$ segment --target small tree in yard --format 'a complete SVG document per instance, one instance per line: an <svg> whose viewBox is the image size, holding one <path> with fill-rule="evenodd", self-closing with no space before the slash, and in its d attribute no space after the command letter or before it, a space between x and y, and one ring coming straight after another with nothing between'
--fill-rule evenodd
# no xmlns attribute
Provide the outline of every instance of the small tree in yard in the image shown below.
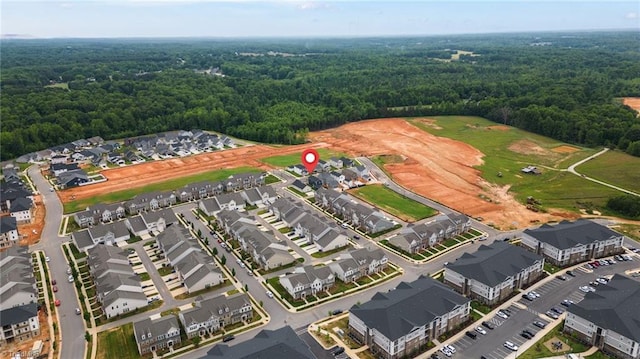
<svg viewBox="0 0 640 359"><path fill-rule="evenodd" d="M216 247L215 246L212 250L212 252L214 256L218 254L218 251Z"/></svg>
<svg viewBox="0 0 640 359"><path fill-rule="evenodd" d="M91 340L91 335L87 330L85 333L85 340L88 342L92 341Z"/></svg>
<svg viewBox="0 0 640 359"><path fill-rule="evenodd" d="M204 243L206 243L204 244L208 246L209 244L209 239L207 238L205 238Z"/></svg>
<svg viewBox="0 0 640 359"><path fill-rule="evenodd" d="M235 276L236 275L235 268L232 268L232 276Z"/></svg>
<svg viewBox="0 0 640 359"><path fill-rule="evenodd" d="M198 229L197 233L198 235L198 237L202 237L202 233L201 229Z"/></svg>
<svg viewBox="0 0 640 359"><path fill-rule="evenodd" d="M195 336L192 340L193 343L195 347L199 347L201 341L201 337L199 336Z"/></svg>
<svg viewBox="0 0 640 359"><path fill-rule="evenodd" d="M226 263L226 257L223 255L221 259L222 266L223 265L227 264Z"/></svg>

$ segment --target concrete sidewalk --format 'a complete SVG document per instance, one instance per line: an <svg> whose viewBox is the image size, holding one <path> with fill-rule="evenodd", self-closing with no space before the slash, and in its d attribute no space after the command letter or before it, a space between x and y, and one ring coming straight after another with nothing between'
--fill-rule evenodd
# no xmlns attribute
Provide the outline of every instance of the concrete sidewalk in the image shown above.
<svg viewBox="0 0 640 359"><path fill-rule="evenodd" d="M584 352L580 353L570 353L580 358L584 358L593 354L597 352L598 348L594 346L588 350ZM565 359L569 358L569 354L564 354L564 355L549 357L541 358L544 359Z"/></svg>

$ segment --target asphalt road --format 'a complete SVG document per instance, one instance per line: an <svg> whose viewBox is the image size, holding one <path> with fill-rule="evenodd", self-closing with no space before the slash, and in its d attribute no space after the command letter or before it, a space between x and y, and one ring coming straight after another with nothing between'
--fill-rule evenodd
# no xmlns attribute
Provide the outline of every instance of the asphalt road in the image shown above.
<svg viewBox="0 0 640 359"><path fill-rule="evenodd" d="M62 219L63 207L56 193L50 191L50 186L39 170L38 166L30 166L28 173L38 191L42 194L44 204L46 208L45 224L41 236L40 242L30 247L32 251L43 250L51 260L48 264L51 279L56 279L58 290L53 296L61 302L61 306L57 307L59 318L59 325L62 341L60 358L85 358L85 323L81 316L75 314L75 309L80 306L73 283L67 282L67 264L62 249L61 244L70 238L58 236L58 230Z"/></svg>
<svg viewBox="0 0 640 359"><path fill-rule="evenodd" d="M575 277L566 276L568 280L564 281L554 278L543 284L535 285L526 291L533 290L540 294L540 298L530 301L521 298L515 303L505 308L511 311L511 316L506 320L495 316L484 319L497 327L493 330L488 330L486 335L478 335L476 341L465 336L454 342L453 346L458 349L453 358L479 358L483 355L489 359L503 359L513 352L502 345L508 340L519 346L528 341L519 335L525 328L536 334L541 329L531 324L535 319L548 324L548 328L557 325L560 321L546 316L545 312L554 307L565 309L560 303L566 298L576 303L580 302L584 297L584 293L577 289L601 276L607 276L633 269L640 269L640 257L634 255L634 260L629 262L620 262L612 266L601 267L593 271L589 271L582 268L573 270ZM530 340L534 343L539 337ZM517 355L525 350L519 350Z"/></svg>

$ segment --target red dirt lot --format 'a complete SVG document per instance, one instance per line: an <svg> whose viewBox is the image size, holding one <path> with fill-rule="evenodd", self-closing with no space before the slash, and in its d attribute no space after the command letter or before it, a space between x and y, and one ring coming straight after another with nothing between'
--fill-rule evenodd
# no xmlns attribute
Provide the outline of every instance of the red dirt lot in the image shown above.
<svg viewBox="0 0 640 359"><path fill-rule="evenodd" d="M99 172L106 177L107 181L86 186L73 188L58 192L63 204L72 201L72 195L76 200L91 197L96 195L144 186L149 184L162 182L173 179L214 170L247 166L259 167L265 170L273 168L259 161L259 159L273 156L300 152L309 147L319 148L327 146L322 144L309 145L309 144L277 148L265 145L254 145L201 154L182 158L177 158L158 161L152 161L124 167L109 169Z"/></svg>
<svg viewBox="0 0 640 359"><path fill-rule="evenodd" d="M482 164L484 154L470 145L455 140L435 136L419 129L402 119L379 119L348 124L334 129L311 133L310 138L317 143L328 143L333 150L345 152L353 156L399 155L406 159L402 163L385 164L385 169L397 183L408 189L474 217L482 217L486 223L491 223L503 229L528 227L535 221L545 222L573 216L560 212L555 215L532 212L513 198L508 192L508 186L502 187L486 182L473 167Z"/></svg>
<svg viewBox="0 0 640 359"><path fill-rule="evenodd" d="M636 111L636 112L640 113L640 98L636 97L629 97L627 98L623 98L623 104L630 107Z"/></svg>

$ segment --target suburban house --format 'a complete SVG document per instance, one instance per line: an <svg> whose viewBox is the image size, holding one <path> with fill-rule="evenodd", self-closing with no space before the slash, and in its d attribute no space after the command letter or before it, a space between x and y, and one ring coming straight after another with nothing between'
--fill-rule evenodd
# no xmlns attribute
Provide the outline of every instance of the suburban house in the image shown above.
<svg viewBox="0 0 640 359"><path fill-rule="evenodd" d="M567 266L593 259L618 254L624 251L623 246L624 236L604 226L589 220L582 219L574 222L563 221L556 225L545 224L538 228L524 230L522 238L522 245L537 254L545 256L549 262L557 266Z"/></svg>
<svg viewBox="0 0 640 359"><path fill-rule="evenodd" d="M432 278L423 276L410 283L402 282L393 290L387 293L379 292L374 295L370 301L359 305L354 305L349 311L349 329L350 337L368 346L376 358L395 359L415 356L421 348L435 338L467 322L470 316L470 299L464 297Z"/></svg>
<svg viewBox="0 0 640 359"><path fill-rule="evenodd" d="M18 224L30 223L32 218L32 213L33 201L29 198L24 197L15 199L11 204L10 209L10 216L15 218Z"/></svg>
<svg viewBox="0 0 640 359"><path fill-rule="evenodd" d="M389 243L411 254L416 253L433 246L445 240L456 236L466 232L471 228L471 221L465 214L453 214L439 216L433 221L416 225L410 224L399 235L389 238Z"/></svg>
<svg viewBox="0 0 640 359"><path fill-rule="evenodd" d="M343 167L343 163L341 159L337 157L331 157L328 162L330 166L335 168L339 169Z"/></svg>
<svg viewBox="0 0 640 359"><path fill-rule="evenodd" d="M309 174L306 168L306 167L301 164L295 164L297 165L292 165L288 167L287 166L287 170L296 174L300 176L305 176Z"/></svg>
<svg viewBox="0 0 640 359"><path fill-rule="evenodd" d="M278 243L272 233L259 230L257 226L254 218L240 212L226 210L218 213L216 218L218 224L225 232L238 241L242 249L251 256L254 263L260 267L268 270L293 263L296 259L288 252L289 248L287 245Z"/></svg>
<svg viewBox="0 0 640 359"><path fill-rule="evenodd" d="M219 182L204 181L196 183L189 184L178 190L178 196L182 202L194 200L198 200L210 197L214 195L221 194L224 189L223 185Z"/></svg>
<svg viewBox="0 0 640 359"><path fill-rule="evenodd" d="M243 358L266 358L289 359L317 359L306 344L289 325L276 330L262 330L251 339L230 347L224 344L218 344L209 350L206 355L199 359Z"/></svg>
<svg viewBox="0 0 640 359"><path fill-rule="evenodd" d="M206 299L200 299L195 301L195 307L179 312L179 316L188 338L199 336L209 335L228 325L237 323L250 321L253 317L253 308L250 300L247 294L243 293L237 293L230 296L222 295Z"/></svg>
<svg viewBox="0 0 640 359"><path fill-rule="evenodd" d="M0 250L15 245L18 241L20 237L17 226L16 218L9 216L2 216L0 219Z"/></svg>
<svg viewBox="0 0 640 359"><path fill-rule="evenodd" d="M587 293L582 301L572 305L568 308L564 326L564 331L575 335L584 342L597 347L607 354L620 359L640 359L640 306L640 285L637 281L616 273L608 283L598 287L597 292Z"/></svg>
<svg viewBox="0 0 640 359"><path fill-rule="evenodd" d="M62 189L70 188L80 186L86 183L90 182L88 175L85 171L81 169L76 169L78 170L74 170L61 173L56 177L57 179L58 187Z"/></svg>
<svg viewBox="0 0 640 359"><path fill-rule="evenodd" d="M50 170L52 174L56 177L65 172L72 171L80 169L77 163L56 163L50 165Z"/></svg>
<svg viewBox="0 0 640 359"><path fill-rule="evenodd" d="M331 167L328 162L321 159L320 159L312 172L325 172L330 171Z"/></svg>
<svg viewBox="0 0 640 359"><path fill-rule="evenodd" d="M353 227L370 234L390 229L394 227L395 223L386 217L383 213L366 206L358 202L352 196L330 189L318 188L315 193L316 204L322 208L340 217L346 222L351 223Z"/></svg>
<svg viewBox="0 0 640 359"><path fill-rule="evenodd" d="M277 197L275 190L270 186L259 187L251 188L241 192L241 196L245 199L246 203L253 206L264 206L269 202L273 202Z"/></svg>
<svg viewBox="0 0 640 359"><path fill-rule="evenodd" d="M50 162L52 164L63 164L68 162L68 156L63 155L59 154L61 155L55 155L51 157Z"/></svg>
<svg viewBox="0 0 640 359"><path fill-rule="evenodd" d="M179 279L186 289L188 293L192 293L221 284L224 280L224 276L214 263L213 259L209 256L203 253L201 248L196 239L191 236L188 230L176 224L168 227L167 229L156 237L156 242L171 266L175 269Z"/></svg>
<svg viewBox="0 0 640 359"><path fill-rule="evenodd" d="M88 249L87 263L93 280L95 284L97 299L101 304L104 313L107 318L111 318L147 305L148 301L146 296L143 291L139 278L133 271L129 263L128 257L125 251L116 247L103 245L98 244L92 248Z"/></svg>
<svg viewBox="0 0 640 359"><path fill-rule="evenodd" d="M341 255L340 259L329 264L329 266L338 279L346 283L355 281L364 276L379 272L385 269L388 264L388 258L385 253L385 252L379 249L369 250L365 248L353 250Z"/></svg>
<svg viewBox="0 0 640 359"><path fill-rule="evenodd" d="M14 246L0 252L0 301L3 309L18 307L37 302L38 293L32 266L32 259L27 246Z"/></svg>
<svg viewBox="0 0 640 359"><path fill-rule="evenodd" d="M114 246L123 241L125 241L131 238L130 233L126 225L125 221L120 221L116 222L96 225L95 227L72 233L71 237L74 241L78 249L85 250L94 246L97 244L106 244Z"/></svg>
<svg viewBox="0 0 640 359"><path fill-rule="evenodd" d="M481 245L475 253L465 253L454 262L445 266L444 277L444 282L452 287L457 291L468 297L478 300L487 305L495 305L510 297L516 290L525 288L534 283L543 276L544 258L520 247L504 242L495 242L490 245Z"/></svg>
<svg viewBox="0 0 640 359"><path fill-rule="evenodd" d="M218 206L223 210L244 210L245 206L245 201L243 197L240 193L235 192L231 192L215 196L214 198L217 202Z"/></svg>
<svg viewBox="0 0 640 359"><path fill-rule="evenodd" d="M174 212L170 209L167 208L148 212L143 212L139 215L127 218L124 222L127 228L136 236L145 236L159 233L165 230L168 226L178 222L178 220Z"/></svg>
<svg viewBox="0 0 640 359"><path fill-rule="evenodd" d="M315 175L309 176L307 180L310 187L316 189L321 187L330 188L339 188L339 183L330 173L322 172Z"/></svg>
<svg viewBox="0 0 640 359"><path fill-rule="evenodd" d="M163 208L177 204L177 197L172 191L162 192L157 191L144 194L138 195L133 199L124 203L127 213L132 214L138 214L142 212L154 211Z"/></svg>
<svg viewBox="0 0 640 359"><path fill-rule="evenodd" d="M0 182L0 212L9 212L11 207L12 202L20 198L24 198L33 199L33 195L22 183L18 182Z"/></svg>
<svg viewBox="0 0 640 359"><path fill-rule="evenodd" d="M154 352L160 349L170 348L181 342L180 331L178 320L175 315L171 314L170 315L154 319L149 318L133 323L133 329L138 351L141 356L147 354Z"/></svg>
<svg viewBox="0 0 640 359"><path fill-rule="evenodd" d="M40 335L40 326L38 316L38 303L30 303L21 306L13 307L5 307L4 304L0 313L0 326L3 328L0 332L0 347L7 344L20 342Z"/></svg>
<svg viewBox="0 0 640 359"><path fill-rule="evenodd" d="M118 203L114 203L112 204L97 204L93 206L87 208L87 212L89 212L89 215L93 217L93 223L96 224L101 221L104 222L109 222L117 220L125 217L126 213L125 208L122 204Z"/></svg>
<svg viewBox="0 0 640 359"><path fill-rule="evenodd" d="M312 188L308 185L297 179L290 185L294 188L299 191L303 193L307 193L312 191Z"/></svg>
<svg viewBox="0 0 640 359"><path fill-rule="evenodd" d="M330 268L326 266L318 267L314 267L309 265L309 266L298 267L291 273L279 278L280 283L294 299L298 299L316 295L317 293L329 290L335 283L335 277Z"/></svg>

